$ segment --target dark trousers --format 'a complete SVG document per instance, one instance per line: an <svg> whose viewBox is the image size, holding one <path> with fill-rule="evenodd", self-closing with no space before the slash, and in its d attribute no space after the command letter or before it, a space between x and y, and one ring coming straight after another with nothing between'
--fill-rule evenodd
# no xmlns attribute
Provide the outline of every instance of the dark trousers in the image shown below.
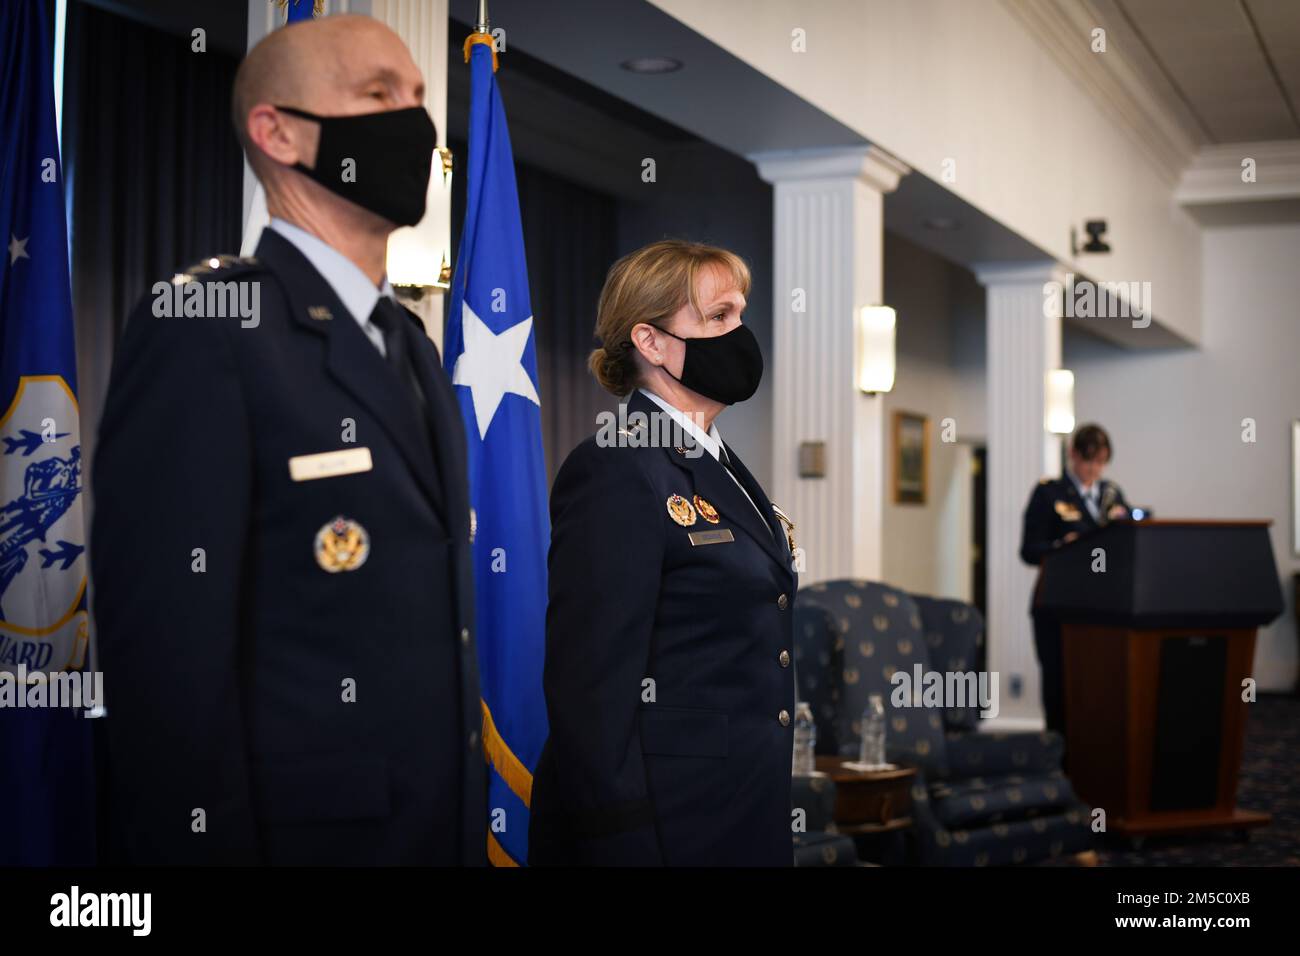
<svg viewBox="0 0 1300 956"><path fill-rule="evenodd" d="M1033 618L1035 646L1041 673L1040 685L1047 729L1065 734L1065 712L1062 667L1063 655L1060 622L1050 616L1034 613Z"/></svg>

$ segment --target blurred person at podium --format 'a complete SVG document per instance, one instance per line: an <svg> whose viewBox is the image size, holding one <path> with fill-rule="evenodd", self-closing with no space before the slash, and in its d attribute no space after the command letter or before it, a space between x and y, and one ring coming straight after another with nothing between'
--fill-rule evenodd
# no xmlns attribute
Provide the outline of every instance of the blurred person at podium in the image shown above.
<svg viewBox="0 0 1300 956"><path fill-rule="evenodd" d="M1118 485L1101 477L1112 458L1112 448L1108 433L1098 424L1085 424L1076 431L1070 444L1069 463L1064 475L1055 479L1043 478L1034 489L1024 513L1020 556L1027 564L1038 566L1055 550L1118 519L1129 517L1130 509ZM1040 664L1042 696L1047 728L1064 734L1064 706L1060 623L1050 613L1036 611L1031 604L1036 652Z"/></svg>

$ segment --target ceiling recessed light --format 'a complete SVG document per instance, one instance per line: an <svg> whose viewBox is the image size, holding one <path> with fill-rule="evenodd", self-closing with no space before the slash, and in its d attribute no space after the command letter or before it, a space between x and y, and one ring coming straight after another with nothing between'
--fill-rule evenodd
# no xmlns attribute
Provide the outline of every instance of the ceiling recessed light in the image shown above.
<svg viewBox="0 0 1300 956"><path fill-rule="evenodd" d="M681 69L683 65L681 61L670 57L662 56L645 56L628 59L620 64L622 68L631 72L642 74L660 74L674 72Z"/></svg>
<svg viewBox="0 0 1300 956"><path fill-rule="evenodd" d="M960 228L960 223L955 219L947 217L932 217L924 220L923 224L925 228L937 231L954 231Z"/></svg>

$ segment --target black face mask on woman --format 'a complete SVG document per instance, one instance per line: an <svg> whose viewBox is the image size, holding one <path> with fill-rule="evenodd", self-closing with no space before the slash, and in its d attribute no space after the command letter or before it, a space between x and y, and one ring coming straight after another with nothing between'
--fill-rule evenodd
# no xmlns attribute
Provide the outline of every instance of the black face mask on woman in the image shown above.
<svg viewBox="0 0 1300 956"><path fill-rule="evenodd" d="M321 116L289 106L275 106L278 110L319 123L319 142L314 169L297 162L293 167L336 194L398 225L413 226L423 218L437 131L426 109L419 107L346 116ZM355 161L355 180L349 181L343 178L345 160Z"/></svg>
<svg viewBox="0 0 1300 956"><path fill-rule="evenodd" d="M659 330L686 343L681 377L675 379L686 387L708 398L729 405L749 399L757 390L763 374L763 359L757 340L747 326L741 324L731 331L718 336L684 338L659 327Z"/></svg>

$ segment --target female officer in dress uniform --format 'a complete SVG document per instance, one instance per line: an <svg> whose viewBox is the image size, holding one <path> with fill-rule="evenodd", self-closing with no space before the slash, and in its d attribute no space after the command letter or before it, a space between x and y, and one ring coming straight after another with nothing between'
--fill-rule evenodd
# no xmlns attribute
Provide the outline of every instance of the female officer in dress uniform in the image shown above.
<svg viewBox="0 0 1300 956"><path fill-rule="evenodd" d="M714 419L728 406L753 396L762 375L762 358L754 336L741 322L751 278L743 260L724 249L667 239L627 255L612 266L600 298L591 370L605 389L627 398L625 428L604 430L575 448L561 468L552 491L545 688L550 734L537 767L531 802L530 864L620 865L791 865L791 770L794 694L791 622L795 589L792 528L720 434Z"/></svg>
<svg viewBox="0 0 1300 956"><path fill-rule="evenodd" d="M1110 438L1101 425L1089 424L1080 427L1073 437L1066 474L1057 479L1044 478L1035 489L1025 510L1022 531L1021 558L1025 563L1037 566L1056 549L1117 519L1128 517L1130 510L1118 486L1101 477L1111 458ZM1031 606L1037 655L1040 664L1042 697L1047 729L1064 733L1065 722L1060 623L1052 614L1036 610Z"/></svg>

